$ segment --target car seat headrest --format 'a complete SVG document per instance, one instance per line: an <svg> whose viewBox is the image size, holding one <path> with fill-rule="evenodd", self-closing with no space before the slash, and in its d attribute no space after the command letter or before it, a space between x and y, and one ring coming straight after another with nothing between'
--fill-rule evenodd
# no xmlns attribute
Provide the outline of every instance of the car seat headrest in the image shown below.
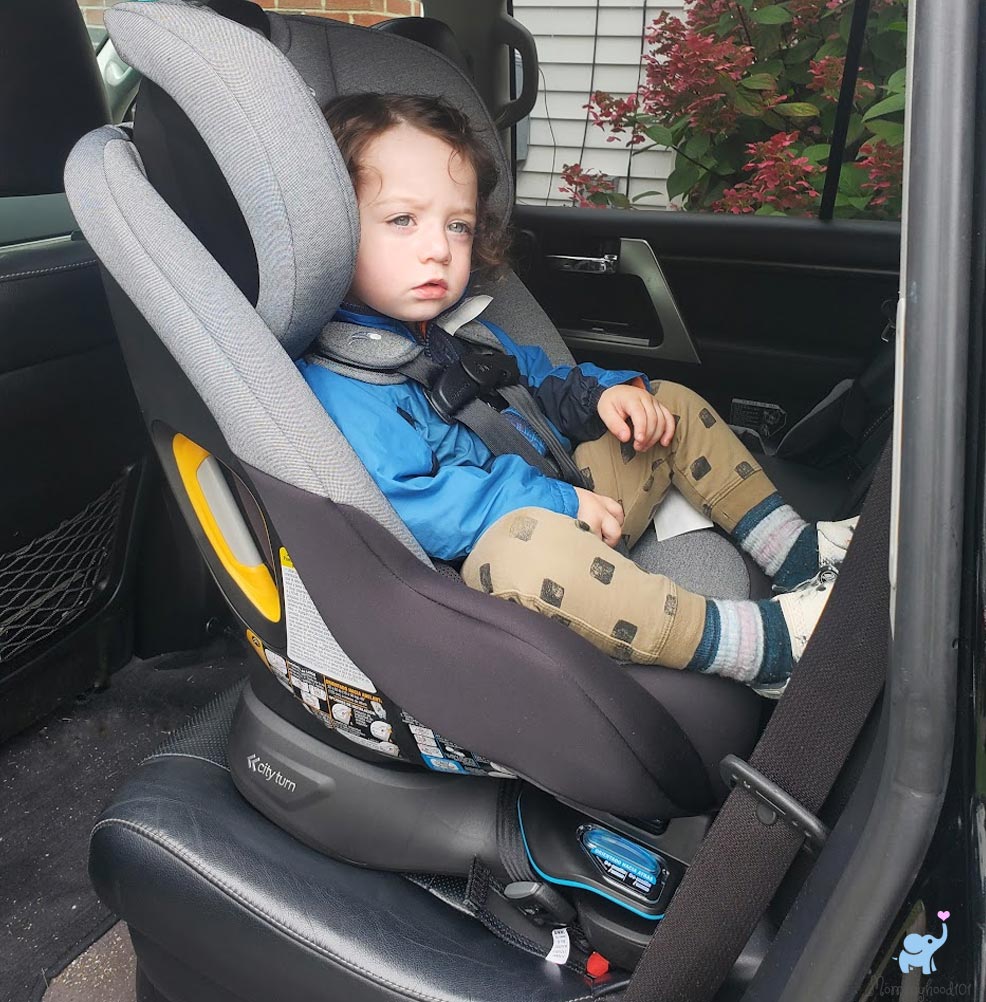
<svg viewBox="0 0 986 1002"><path fill-rule="evenodd" d="M0 3L0 136L0 196L49 194L63 191L63 170L69 151L82 134L109 122L109 112L92 45L77 0L48 0L44 3Z"/></svg>
<svg viewBox="0 0 986 1002"><path fill-rule="evenodd" d="M434 18L424 17L400 17L381 21L373 25L374 29L403 37L419 43L441 53L467 75L472 77L472 70L468 59L451 28L445 23Z"/></svg>
<svg viewBox="0 0 986 1002"><path fill-rule="evenodd" d="M359 240L358 214L349 175L313 95L295 69L266 38L205 8L166 3L122 3L106 13L106 23L120 56L173 98L201 137L223 175L243 217L256 253L258 276L257 312L291 356L300 355L329 319L350 284Z"/></svg>

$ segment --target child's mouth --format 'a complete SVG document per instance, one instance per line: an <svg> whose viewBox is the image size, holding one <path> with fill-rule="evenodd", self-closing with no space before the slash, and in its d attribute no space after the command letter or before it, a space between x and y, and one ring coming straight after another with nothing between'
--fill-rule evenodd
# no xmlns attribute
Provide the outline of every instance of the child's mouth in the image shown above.
<svg viewBox="0 0 986 1002"><path fill-rule="evenodd" d="M412 290L415 295L423 299L433 299L442 298L447 292L447 288L445 284L441 282L429 282L416 287Z"/></svg>

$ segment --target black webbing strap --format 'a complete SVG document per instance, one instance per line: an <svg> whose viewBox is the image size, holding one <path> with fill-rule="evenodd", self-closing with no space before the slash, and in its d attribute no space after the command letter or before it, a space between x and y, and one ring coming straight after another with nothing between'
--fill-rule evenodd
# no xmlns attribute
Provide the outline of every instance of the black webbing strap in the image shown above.
<svg viewBox="0 0 986 1002"><path fill-rule="evenodd" d="M890 450L888 446L880 462L851 545L823 617L748 764L814 815L831 789L885 681L889 627L888 554L889 550ZM769 825L771 814L754 794L737 784L710 829L636 969L623 1002L707 1002L721 986L802 845L804 836L778 817Z"/></svg>
<svg viewBox="0 0 986 1002"><path fill-rule="evenodd" d="M497 391L533 428L546 444L556 465L552 465L510 421L492 406L475 396L457 405L453 415L442 415L447 421L451 418L469 427L484 443L494 455L514 454L545 475L561 479L580 487L585 485L583 477L567 452L557 438L526 389L518 385L510 387L498 387ZM422 352L396 370L431 391L446 372L446 367L426 358ZM430 395L429 400L435 408L435 402Z"/></svg>

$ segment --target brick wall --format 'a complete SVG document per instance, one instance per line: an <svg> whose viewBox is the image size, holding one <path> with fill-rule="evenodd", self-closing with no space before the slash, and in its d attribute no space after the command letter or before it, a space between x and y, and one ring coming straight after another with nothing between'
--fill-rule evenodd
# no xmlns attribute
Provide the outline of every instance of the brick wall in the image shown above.
<svg viewBox="0 0 986 1002"><path fill-rule="evenodd" d="M421 0L260 0L262 8L289 13L328 17L360 25L371 25L379 21L395 17L421 14ZM119 0L79 0L87 23L91 25L102 25L104 11Z"/></svg>

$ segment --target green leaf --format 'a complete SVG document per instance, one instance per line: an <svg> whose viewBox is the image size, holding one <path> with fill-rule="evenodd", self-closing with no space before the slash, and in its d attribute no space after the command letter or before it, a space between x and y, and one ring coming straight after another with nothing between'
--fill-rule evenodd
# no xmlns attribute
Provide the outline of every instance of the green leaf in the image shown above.
<svg viewBox="0 0 986 1002"><path fill-rule="evenodd" d="M736 26L736 22L735 18L731 12L727 12L722 14L716 26L716 37L722 38L729 34Z"/></svg>
<svg viewBox="0 0 986 1002"><path fill-rule="evenodd" d="M759 216L784 215L778 210L774 206L767 204L760 206L753 214Z"/></svg>
<svg viewBox="0 0 986 1002"><path fill-rule="evenodd" d="M777 82L776 77L768 73L757 73L740 80L741 86L753 90L761 91L766 90L773 90L777 88Z"/></svg>
<svg viewBox="0 0 986 1002"><path fill-rule="evenodd" d="M660 125L654 125L645 129L645 133L651 140L659 145L671 147L675 145L672 130L666 126Z"/></svg>
<svg viewBox="0 0 986 1002"><path fill-rule="evenodd" d="M767 109L762 116L762 122L772 130L776 132L779 131L787 131L790 127L790 123L774 111Z"/></svg>
<svg viewBox="0 0 986 1002"><path fill-rule="evenodd" d="M841 57L846 55L846 43L840 38L836 38L825 42L817 51L815 57L818 61L829 56L836 56Z"/></svg>
<svg viewBox="0 0 986 1002"><path fill-rule="evenodd" d="M762 58L772 58L780 53L782 40L782 24L761 24L756 31L755 40L757 53Z"/></svg>
<svg viewBox="0 0 986 1002"><path fill-rule="evenodd" d="M785 63L789 66L793 64L798 64L808 62L815 54L818 47L818 38L810 37L785 50L783 54ZM776 75L780 72L779 70L774 74Z"/></svg>
<svg viewBox="0 0 986 1002"><path fill-rule="evenodd" d="M781 5L773 5L755 9L751 13L751 19L759 24L770 25L777 25L791 22L793 18L787 8Z"/></svg>
<svg viewBox="0 0 986 1002"><path fill-rule="evenodd" d="M609 193L608 199L610 204L615 207L622 208L632 208L631 203L627 196L621 193L616 192L614 193Z"/></svg>
<svg viewBox="0 0 986 1002"><path fill-rule="evenodd" d="M892 22L884 26L883 30L902 33L906 34L907 30L907 22L902 20Z"/></svg>
<svg viewBox="0 0 986 1002"><path fill-rule="evenodd" d="M859 197L865 194L861 189L861 185L869 180L866 170L858 164L848 163L842 165L839 179L838 192L853 197Z"/></svg>
<svg viewBox="0 0 986 1002"><path fill-rule="evenodd" d="M633 197L632 202L636 203L644 198L652 196L659 196L663 194L661 191L655 190L645 191Z"/></svg>
<svg viewBox="0 0 986 1002"><path fill-rule="evenodd" d="M783 60L779 59L772 59L763 62L759 62L750 67L749 71L751 75L764 74L768 74L775 78L781 75L785 69L785 64Z"/></svg>
<svg viewBox="0 0 986 1002"><path fill-rule="evenodd" d="M904 128L903 124L883 119L877 119L867 123L867 127L871 133L894 148L904 142Z"/></svg>
<svg viewBox="0 0 986 1002"><path fill-rule="evenodd" d="M862 139L865 134L865 126L859 114L851 114L847 130L847 145L853 145Z"/></svg>
<svg viewBox="0 0 986 1002"><path fill-rule="evenodd" d="M825 143L810 145L803 150L802 155L808 159L810 163L817 165L818 164L827 163L831 149L830 144Z"/></svg>
<svg viewBox="0 0 986 1002"><path fill-rule="evenodd" d="M751 95L738 91L732 95L732 102L734 106L741 114L753 117L758 117L763 112L763 105L757 98Z"/></svg>
<svg viewBox="0 0 986 1002"><path fill-rule="evenodd" d="M877 102L868 109L863 117L863 121L867 122L872 119L886 114L898 111L903 110L905 103L905 95L902 93L895 93L890 96L882 100Z"/></svg>
<svg viewBox="0 0 986 1002"><path fill-rule="evenodd" d="M851 29L852 17L852 13L850 10L840 18L838 29L839 36L847 45Z"/></svg>
<svg viewBox="0 0 986 1002"><path fill-rule="evenodd" d="M694 134L682 147L682 152L691 159L696 160L700 159L708 152L711 142L711 137L705 132Z"/></svg>
<svg viewBox="0 0 986 1002"><path fill-rule="evenodd" d="M819 115L819 109L812 104L805 102L790 102L774 106L773 110L786 118L795 119L805 119L814 118Z"/></svg>
<svg viewBox="0 0 986 1002"><path fill-rule="evenodd" d="M892 94L904 92L906 83L906 68L900 68L891 74L884 86L885 90Z"/></svg>
<svg viewBox="0 0 986 1002"><path fill-rule="evenodd" d="M697 166L685 160L680 166L676 166L669 176L666 183L668 198L671 199L688 192L696 185L700 177L700 171Z"/></svg>

